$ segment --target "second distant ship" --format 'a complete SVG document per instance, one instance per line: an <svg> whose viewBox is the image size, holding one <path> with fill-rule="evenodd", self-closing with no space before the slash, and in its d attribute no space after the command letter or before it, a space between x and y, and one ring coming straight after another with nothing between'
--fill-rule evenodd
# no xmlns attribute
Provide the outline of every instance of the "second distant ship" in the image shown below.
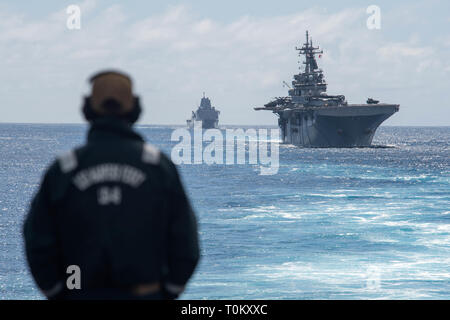
<svg viewBox="0 0 450 320"><path fill-rule="evenodd" d="M211 107L211 102L209 98L205 97L205 93L203 93L203 97L201 100L200 105L196 112L192 111L191 119L187 119L187 124L189 128L193 128L195 126L200 126L204 129L218 128L219 117L220 111L216 110L215 107Z"/></svg>

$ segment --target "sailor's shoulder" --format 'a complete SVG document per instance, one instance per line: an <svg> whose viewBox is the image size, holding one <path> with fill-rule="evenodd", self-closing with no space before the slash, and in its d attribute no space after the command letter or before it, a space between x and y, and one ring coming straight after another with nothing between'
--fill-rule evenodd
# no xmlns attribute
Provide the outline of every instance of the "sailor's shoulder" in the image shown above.
<svg viewBox="0 0 450 320"><path fill-rule="evenodd" d="M153 168L157 167L159 171L167 175L171 176L176 169L176 168L172 161L168 158L166 154L157 147L153 145L148 143L144 143L142 147L142 151L141 160L144 163L149 165Z"/></svg>
<svg viewBox="0 0 450 320"><path fill-rule="evenodd" d="M178 174L175 166L171 160L157 147L148 143L144 143L142 151L141 161L148 165L148 169L150 173L158 175L158 180L162 183L166 185L171 185L176 178Z"/></svg>
<svg viewBox="0 0 450 320"><path fill-rule="evenodd" d="M61 172L64 173L68 173L74 170L78 167L78 160L75 148L71 150L67 151L58 155L56 161L58 165Z"/></svg>
<svg viewBox="0 0 450 320"><path fill-rule="evenodd" d="M149 143L144 142L142 146L141 159L142 162L146 164L154 165L155 166L159 166L163 161L164 163L164 156L159 148Z"/></svg>
<svg viewBox="0 0 450 320"><path fill-rule="evenodd" d="M79 168L80 164L80 160L83 156L89 149L88 145L83 145L85 146L80 146L67 151L62 152L57 156L53 166L58 168L62 174L68 174L75 171Z"/></svg>

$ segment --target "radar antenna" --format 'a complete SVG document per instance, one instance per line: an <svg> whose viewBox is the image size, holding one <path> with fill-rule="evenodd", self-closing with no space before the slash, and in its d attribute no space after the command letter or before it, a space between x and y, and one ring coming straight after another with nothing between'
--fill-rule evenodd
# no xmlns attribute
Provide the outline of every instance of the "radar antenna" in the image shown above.
<svg viewBox="0 0 450 320"><path fill-rule="evenodd" d="M305 64L305 73L309 74L315 72L313 71L318 69L318 66L315 58L315 54L322 54L323 50L319 51L319 47L314 47L312 43L312 37L310 40L309 35L307 30L306 32L306 41L301 48L295 47L295 49L299 51L299 56L301 55L305 55L306 59L306 61L302 63Z"/></svg>

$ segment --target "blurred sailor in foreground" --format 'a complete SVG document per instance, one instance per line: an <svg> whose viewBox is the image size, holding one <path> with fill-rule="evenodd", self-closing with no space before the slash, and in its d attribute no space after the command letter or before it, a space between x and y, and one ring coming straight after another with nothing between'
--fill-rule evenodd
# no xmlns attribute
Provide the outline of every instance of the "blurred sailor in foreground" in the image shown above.
<svg viewBox="0 0 450 320"><path fill-rule="evenodd" d="M107 71L95 75L90 79L92 86L91 96L85 98L83 109L84 116L91 124L86 144L60 157L50 166L32 203L24 224L24 232L26 255L33 276L38 286L48 299L170 299L178 297L193 273L199 258L199 251L196 219L182 185L176 168L172 162L154 146L147 144L131 127L138 118L141 110L138 97L132 95L132 80L121 72Z"/></svg>

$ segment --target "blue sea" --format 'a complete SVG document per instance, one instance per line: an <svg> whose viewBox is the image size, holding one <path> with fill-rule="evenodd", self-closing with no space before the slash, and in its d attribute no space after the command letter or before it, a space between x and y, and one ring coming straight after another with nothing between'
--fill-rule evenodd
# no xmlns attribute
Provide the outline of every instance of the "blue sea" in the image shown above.
<svg viewBox="0 0 450 320"><path fill-rule="evenodd" d="M372 148L331 149L310 149L279 145L279 172L274 175L261 175L258 165L229 165L183 164L178 167L198 218L202 253L201 261L182 298L187 299L450 299L450 127L379 127ZM25 261L21 231L24 217L45 169L57 155L83 143L86 135L85 125L13 124L0 124L0 299L43 299L30 275ZM137 125L137 130L151 143L158 146L169 155L176 142L170 140L174 127Z"/></svg>

